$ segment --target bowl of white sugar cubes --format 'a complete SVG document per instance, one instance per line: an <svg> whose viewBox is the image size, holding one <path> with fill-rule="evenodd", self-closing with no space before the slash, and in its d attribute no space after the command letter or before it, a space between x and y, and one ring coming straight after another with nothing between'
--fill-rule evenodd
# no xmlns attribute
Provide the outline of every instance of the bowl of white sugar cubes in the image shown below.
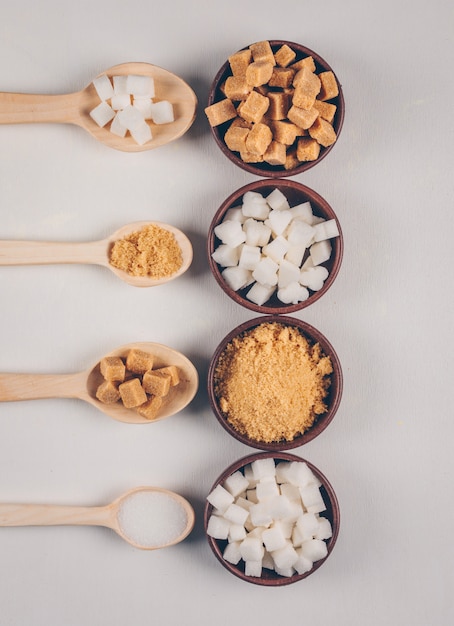
<svg viewBox="0 0 454 626"><path fill-rule="evenodd" d="M320 568L332 552L338 536L340 521L339 505L333 488L325 476L311 463L293 454L262 452L244 457L227 468L212 485L206 500L204 514L204 525L209 546L220 563L231 573L243 580L254 584L266 586L281 586L291 584L306 578Z"/></svg>
<svg viewBox="0 0 454 626"><path fill-rule="evenodd" d="M224 201L215 214L209 228L207 240L207 251L210 268L216 281L227 295L239 304L255 312L266 314L288 314L302 309L316 302L328 291L338 274L343 259L343 235L335 212L324 198L303 184L287 179L259 179L235 191Z"/></svg>

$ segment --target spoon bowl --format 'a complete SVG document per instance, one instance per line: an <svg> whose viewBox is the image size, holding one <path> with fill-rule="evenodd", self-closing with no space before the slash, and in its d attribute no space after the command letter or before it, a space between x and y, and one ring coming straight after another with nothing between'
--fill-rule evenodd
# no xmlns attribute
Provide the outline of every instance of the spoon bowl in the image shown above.
<svg viewBox="0 0 454 626"><path fill-rule="evenodd" d="M0 527L23 526L83 525L103 526L112 529L124 540L135 547L145 550L153 550L174 545L184 540L193 529L195 520L194 510L188 501L177 493L157 487L138 487L128 491L108 505L95 507L40 504L0 504ZM140 505L135 507L134 499ZM170 524L170 530L164 530L163 525L168 529ZM146 513L146 519L142 518Z"/></svg>
<svg viewBox="0 0 454 626"><path fill-rule="evenodd" d="M175 118L173 123L152 126L153 139L142 145L137 144L131 136L119 137L105 127L99 127L90 116L90 112L101 102L92 82L80 91L71 94L53 95L9 93L0 93L0 124L33 123L67 123L74 124L83 128L99 141L112 148L127 152L137 152L157 148L181 137L190 127L195 119L197 98L193 90L183 79L164 69L148 63L138 62L130 62L114 66L102 72L98 76L142 75L152 77L155 83L155 101L166 100L172 104Z"/></svg>
<svg viewBox="0 0 454 626"><path fill-rule="evenodd" d="M4 373L0 374L0 402L52 398L76 398L86 401L105 414L121 422L132 424L140 424L153 423L176 414L188 405L194 397L198 388L198 374L196 369L189 359L179 352L161 344L149 342L140 342L124 345L104 356L113 356L126 357L127 353L133 348L152 353L154 357L154 367L158 368L171 365L175 365L178 369L180 376L179 384L170 388L169 394L165 398L156 418L152 420L148 420L132 409L125 408L120 402L113 404L106 404L97 399L96 390L103 380L100 370L100 360L88 370L74 374L24 374Z"/></svg>
<svg viewBox="0 0 454 626"><path fill-rule="evenodd" d="M171 225L160 222L138 221L123 226L105 239L93 242L73 243L26 241L0 241L0 266L15 265L37 265L63 263L94 264L101 265L112 271L117 277L131 285L138 287L150 287L160 285L175 279L185 273L192 263L193 251L191 243L186 235L180 230ZM160 278L156 278L149 276L134 276L113 266L110 262L110 252L115 242L135 232L139 231L144 227L152 224L171 232L180 248L182 257L182 263L179 269L171 275Z"/></svg>

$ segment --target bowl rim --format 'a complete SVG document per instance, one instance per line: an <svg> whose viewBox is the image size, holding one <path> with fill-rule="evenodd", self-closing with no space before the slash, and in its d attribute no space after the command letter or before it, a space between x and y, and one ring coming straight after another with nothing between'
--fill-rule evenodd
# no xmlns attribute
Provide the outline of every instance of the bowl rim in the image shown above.
<svg viewBox="0 0 454 626"><path fill-rule="evenodd" d="M281 169L281 166L273 166L261 167L256 164L244 163L240 157L228 149L219 132L219 126L214 127L210 126L211 133L216 143L224 155L237 166L246 171L257 176L273 178L285 178L300 174L310 169L322 161L329 153L337 143L343 127L345 115L345 100L341 83L336 73L327 61L315 51L301 44L287 40L275 39L267 39L272 48L286 45L307 56L312 56L318 68L333 72L337 82L339 93L336 97L337 107L334 126L337 137L335 142L330 146L321 148L319 157L313 161L303 162L298 166L290 170ZM230 65L227 59L218 70L210 86L207 102L207 106L210 106L219 100L216 96L220 85L229 72ZM248 49L251 43L236 51Z"/></svg>
<svg viewBox="0 0 454 626"><path fill-rule="evenodd" d="M219 342L209 362L207 377L207 389L210 406L217 420L227 433L240 442L250 447L273 453L281 452L303 446L311 441L324 432L334 418L341 402L343 391L343 373L339 358L333 346L323 333L307 322L293 317L277 315L266 315L247 320L234 328ZM238 335L259 325L273 322L290 325L299 329L307 337L313 341L320 343L323 350L331 359L333 370L330 389L330 400L328 410L325 414L321 415L307 431L290 441L283 441L270 443L253 440L235 430L228 422L221 412L214 391L214 373L219 357L229 342Z"/></svg>
<svg viewBox="0 0 454 626"><path fill-rule="evenodd" d="M338 539L340 528L340 508L336 493L331 483L318 467L306 459L295 454L286 452L277 452L265 451L246 455L234 462L223 471L213 483L208 493L212 491L217 485L222 483L227 477L254 461L259 459L270 458L287 461L305 462L322 484L322 496L331 511L332 538L326 540L328 551L326 556L313 564L311 570L302 574L295 574L289 578L277 575L267 578L247 576L235 565L230 563L223 558L219 540L215 539L207 534L207 526L213 507L206 499L204 505L203 522L205 535L210 548L217 559L228 571L244 581L261 586L274 587L286 586L307 578L321 567L331 554ZM326 517L323 513L319 515Z"/></svg>
<svg viewBox="0 0 454 626"><path fill-rule="evenodd" d="M238 304L252 311L263 314L276 314L283 315L299 311L317 302L331 287L338 275L342 264L344 251L344 237L338 217L334 210L324 197L311 188L297 181L287 179L281 180L263 178L251 182L239 188L230 194L221 204L214 215L208 229L206 244L206 251L211 272L224 293ZM248 191L258 191L270 187L288 189L301 194L307 200L314 204L315 212L320 212L335 220L340 235L332 240L334 252L333 257L333 266L321 289L310 293L309 298L299 303L279 306L258 305L227 286L221 275L220 266L213 260L212 255L215 249L216 236L213 229L220 223L227 210Z"/></svg>

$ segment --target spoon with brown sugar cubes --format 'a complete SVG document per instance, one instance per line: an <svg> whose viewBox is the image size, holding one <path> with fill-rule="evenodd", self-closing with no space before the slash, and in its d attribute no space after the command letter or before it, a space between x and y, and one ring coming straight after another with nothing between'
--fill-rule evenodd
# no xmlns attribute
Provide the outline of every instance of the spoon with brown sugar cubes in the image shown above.
<svg viewBox="0 0 454 626"><path fill-rule="evenodd" d="M37 123L61 123L72 124L82 127L96 139L114 149L129 152L149 150L162 146L182 136L192 125L196 114L197 98L191 87L182 79L169 71L148 63L132 62L114 66L101 73L84 89L75 93L51 95L13 93L0 92L0 124Z"/></svg>
<svg viewBox="0 0 454 626"><path fill-rule="evenodd" d="M193 257L193 247L187 236L180 230L170 225L159 222L147 222L143 221L131 223L122 227L104 240L78 243L0 240L0 266L60 264L97 264L108 268L119 278L135 287L150 287L160 285L181 276L191 265Z"/></svg>
<svg viewBox="0 0 454 626"><path fill-rule="evenodd" d="M187 357L172 348L152 342L137 342L120 347L105 356L92 367L86 371L71 374L46 374L0 373L0 402L54 398L74 398L86 401L107 415L119 421L131 424L144 424L158 421L176 414L187 406L193 400L198 388L198 373L195 367Z"/></svg>
<svg viewBox="0 0 454 626"><path fill-rule="evenodd" d="M0 503L0 527L23 526L85 525L102 526L112 529L123 539L135 547L146 550L152 550L172 546L184 540L190 533L194 526L195 516L193 508L187 500L178 494L166 489L151 487L139 487L128 491L108 505L90 507L65 505L13 503Z"/></svg>

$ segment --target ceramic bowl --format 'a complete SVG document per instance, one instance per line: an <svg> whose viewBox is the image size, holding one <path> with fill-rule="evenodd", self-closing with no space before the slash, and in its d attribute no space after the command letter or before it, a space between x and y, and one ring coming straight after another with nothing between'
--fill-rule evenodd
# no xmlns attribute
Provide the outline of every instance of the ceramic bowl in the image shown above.
<svg viewBox="0 0 454 626"><path fill-rule="evenodd" d="M215 556L222 565L228 571L242 580L257 585L278 587L291 584L304 579L311 575L319 569L331 554L338 537L340 524L340 514L338 500L331 484L318 468L308 461L298 456L288 453L282 453L262 452L243 457L225 469L212 486L209 493L218 485L223 483L229 476L238 471L244 473L244 467L259 459L273 458L277 461L294 461L305 462L320 483L320 492L327 510L320 513L320 517L325 517L331 522L332 536L326 540L327 553L325 557L313 563L312 569L302 574L295 573L290 576L281 576L271 569L263 569L260 577L246 575L244 561L240 560L236 565L224 560L223 553L227 544L227 540L215 539L207 534L208 521L213 511L212 505L206 500L204 511L204 526L208 543Z"/></svg>
<svg viewBox="0 0 454 626"><path fill-rule="evenodd" d="M207 244L207 250L208 260L212 274L223 291L238 304L250 310L263 314L289 314L305 308L318 301L329 289L335 280L339 272L343 257L343 235L339 221L334 211L325 199L313 190L298 182L287 179L260 179L246 185L232 193L219 207L213 218L208 231ZM278 188L286 197L291 207L304 203L309 201L314 215L325 220L335 220L339 236L330 239L332 249L330 258L322 264L328 271L328 275L321 288L316 291L309 289L309 297L305 300L293 304L285 304L277 298L277 289L269 300L262 304L254 303L246 297L251 285L236 291L229 286L222 274L224 268L212 258L212 254L222 243L215 233L215 228L222 223L228 210L241 205L244 194L249 191L259 193L265 197ZM306 251L303 262L310 254Z"/></svg>
<svg viewBox="0 0 454 626"><path fill-rule="evenodd" d="M309 324L295 317L277 316L262 316L244 322L227 334L217 347L210 361L207 380L208 392L210 405L220 425L233 437L242 443L251 447L273 452L288 450L301 446L311 441L325 430L333 419L340 404L343 388L343 377L340 361L332 345L322 333ZM330 357L333 371L330 375L330 382L327 395L324 400L327 407L326 412L319 415L310 428L292 439L275 441L270 442L253 439L246 434L241 432L230 423L227 416L221 409L216 390L216 372L220 360L227 346L233 339L238 337L262 324L276 323L296 328L308 340L310 345L319 344L324 354ZM250 392L257 395L261 392L254 387Z"/></svg>
<svg viewBox="0 0 454 626"><path fill-rule="evenodd" d="M226 132L231 124L231 120L216 126L210 126L211 132L216 143L224 155L237 166L248 172L257 176L275 178L293 176L308 170L324 159L337 143L343 124L345 112L345 105L343 93L340 81L335 74L339 90L338 96L328 101L336 106L336 110L332 124L337 137L336 141L327 147L321 147L319 155L316 160L301 162L291 169L286 169L281 165L271 165L265 162L259 163L246 163L240 157L239 152L234 152L227 147L224 138ZM282 40L269 40L273 54L285 44L295 52L297 61L306 57L312 57L314 61L316 74L327 71L333 71L331 67L319 54L300 44ZM207 105L210 106L225 98L223 87L226 80L232 73L228 59L218 71L211 85ZM236 106L240 103L235 101L234 105Z"/></svg>

